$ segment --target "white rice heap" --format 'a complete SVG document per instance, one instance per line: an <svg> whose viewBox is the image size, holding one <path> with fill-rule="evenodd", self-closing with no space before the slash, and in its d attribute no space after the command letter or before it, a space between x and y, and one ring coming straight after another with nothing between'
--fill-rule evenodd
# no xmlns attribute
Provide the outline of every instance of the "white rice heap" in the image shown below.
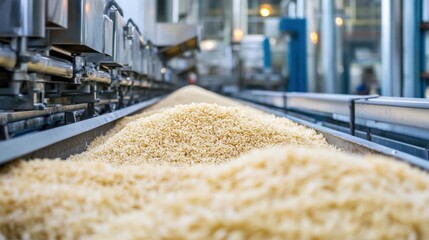
<svg viewBox="0 0 429 240"><path fill-rule="evenodd" d="M240 158L220 165L200 165L185 167L143 165L135 166L114 166L105 163L50 160L38 160L13 164L3 169L0 175L0 231L7 239L29 238L34 239L220 239L429 239L429 178L427 174L401 163L385 158L370 156L365 158L326 150L288 147L255 151Z"/></svg>
<svg viewBox="0 0 429 240"><path fill-rule="evenodd" d="M85 153L71 157L72 161L48 160L19 161L0 168L0 239L321 239L429 239L429 175L406 164L382 157L370 156L363 157L339 152L327 143L323 136L310 129L287 120L254 110L217 95L195 87L186 87L172 94L149 111L123 120L106 136L98 138Z"/></svg>
<svg viewBox="0 0 429 240"><path fill-rule="evenodd" d="M189 165L203 163L220 163L248 152L253 149L279 145L294 145L323 148L331 148L322 135L311 129L297 124L287 119L234 107L226 107L215 104L198 103L198 104L179 105L139 119L127 124L122 130L108 139L103 143L78 156L74 156L72 159L96 160L120 165L125 164L140 164L145 163L162 164Z"/></svg>

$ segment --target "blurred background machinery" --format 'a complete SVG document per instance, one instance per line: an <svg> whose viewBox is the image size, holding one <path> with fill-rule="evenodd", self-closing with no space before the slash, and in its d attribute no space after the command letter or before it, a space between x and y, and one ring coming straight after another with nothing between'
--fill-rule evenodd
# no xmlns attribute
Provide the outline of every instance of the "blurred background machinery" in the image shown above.
<svg viewBox="0 0 429 240"><path fill-rule="evenodd" d="M219 0L199 2L200 22L203 28L201 61L198 62L201 84L209 88L216 89L224 88L259 89L286 91L285 90L349 94L363 94L367 93L398 97L427 97L428 67L429 52L428 47L428 0L420 0L409 3L405 1L330 0L326 1L282 0L241 0L232 2ZM305 32L303 42L306 46L300 49L306 53L295 54L298 48L293 47L297 31L284 31L292 27L294 21L306 21L296 29ZM264 66L264 52L263 41L269 38L271 67ZM299 78L299 82L305 87L300 90L295 88L298 83L293 78L305 71L305 76ZM302 57L307 69L301 71L299 61L290 56Z"/></svg>

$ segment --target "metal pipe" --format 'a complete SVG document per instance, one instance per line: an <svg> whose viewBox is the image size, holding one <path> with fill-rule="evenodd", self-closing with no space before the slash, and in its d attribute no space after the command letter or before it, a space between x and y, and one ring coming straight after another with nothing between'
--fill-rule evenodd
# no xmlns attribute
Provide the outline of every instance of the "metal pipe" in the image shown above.
<svg viewBox="0 0 429 240"><path fill-rule="evenodd" d="M119 101L119 99L103 99L98 102L94 104L97 106L104 105L114 103L118 103Z"/></svg>
<svg viewBox="0 0 429 240"><path fill-rule="evenodd" d="M133 85L133 81L129 78L122 78L119 80L119 84L122 86L131 86Z"/></svg>
<svg viewBox="0 0 429 240"><path fill-rule="evenodd" d="M51 46L50 49L52 51L54 51L70 57L73 57L73 54L72 53L57 47L53 46Z"/></svg>
<svg viewBox="0 0 429 240"><path fill-rule="evenodd" d="M0 124L5 124L18 121L34 118L62 112L73 111L84 109L88 106L85 102L81 104L68 105L53 107L49 107L45 109L41 110L40 110L13 112L0 113Z"/></svg>
<svg viewBox="0 0 429 240"><path fill-rule="evenodd" d="M110 74L102 71L99 71L94 69L92 70L87 72L86 75L87 75L84 79L84 81L91 81L101 83L110 84L111 82L111 78Z"/></svg>
<svg viewBox="0 0 429 240"><path fill-rule="evenodd" d="M110 0L112 1L108 2L104 10L104 14L108 14L108 13L110 9L110 8L114 6L118 12L119 12L121 16L124 16L123 11L121 7L119 5L115 0Z"/></svg>
<svg viewBox="0 0 429 240"><path fill-rule="evenodd" d="M73 78L73 67L72 63L62 59L58 59L53 57L44 56L40 54L34 53L29 53L29 54L33 61L28 62L27 65L28 70L40 73L48 74L68 78ZM12 49L4 48L0 48L0 66L10 69L16 67L17 62L17 58L16 54Z"/></svg>
<svg viewBox="0 0 429 240"><path fill-rule="evenodd" d="M52 57L49 57L38 54L31 53L32 57L33 57L33 61L28 62L28 70L31 71L63 77L68 78L72 78L73 76L73 64L70 62L65 60Z"/></svg>
<svg viewBox="0 0 429 240"><path fill-rule="evenodd" d="M141 35L142 35L142 34L139 28L135 22L134 23L133 18L132 20L131 18L127 21L126 26L131 25L133 25L138 33Z"/></svg>
<svg viewBox="0 0 429 240"><path fill-rule="evenodd" d="M142 88L147 88L151 87L151 85L149 82L145 81L136 82L138 81L136 81L133 83L133 87L134 86Z"/></svg>
<svg viewBox="0 0 429 240"><path fill-rule="evenodd" d="M16 66L17 58L16 60L16 55L14 51L10 49L6 48L0 48L0 66L10 69L14 68Z"/></svg>

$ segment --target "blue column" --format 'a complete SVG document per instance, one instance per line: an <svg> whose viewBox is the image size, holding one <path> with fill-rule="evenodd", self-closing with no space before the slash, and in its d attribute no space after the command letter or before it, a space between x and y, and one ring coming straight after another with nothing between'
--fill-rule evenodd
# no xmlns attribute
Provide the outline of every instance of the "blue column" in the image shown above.
<svg viewBox="0 0 429 240"><path fill-rule="evenodd" d="M266 71L270 70L272 66L271 61L271 49L269 39L267 36L263 41L263 56L264 70Z"/></svg>
<svg viewBox="0 0 429 240"><path fill-rule="evenodd" d="M286 18L282 18L280 22L280 31L285 33L289 33L291 38L289 45L289 53L288 57L289 67L289 80L288 85L286 91L303 92L307 92L307 53L306 19Z"/></svg>

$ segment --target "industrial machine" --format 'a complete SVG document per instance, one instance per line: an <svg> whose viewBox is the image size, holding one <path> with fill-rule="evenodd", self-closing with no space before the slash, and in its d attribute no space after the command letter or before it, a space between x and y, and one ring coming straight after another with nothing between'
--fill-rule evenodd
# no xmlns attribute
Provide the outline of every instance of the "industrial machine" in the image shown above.
<svg viewBox="0 0 429 240"><path fill-rule="evenodd" d="M166 93L172 90L178 85L175 75L170 73L165 61L178 55L183 51L174 51L174 46L165 46L161 49L143 36L139 28L132 19L125 19L123 11L117 2L102 0L2 0L0 4L0 13L2 17L0 24L0 141L28 132L76 122L120 109ZM195 34L185 40L192 40L191 44L185 44L187 50L198 49L199 39ZM173 53L167 51L167 47L173 48ZM182 46L183 42L176 42L175 45Z"/></svg>

